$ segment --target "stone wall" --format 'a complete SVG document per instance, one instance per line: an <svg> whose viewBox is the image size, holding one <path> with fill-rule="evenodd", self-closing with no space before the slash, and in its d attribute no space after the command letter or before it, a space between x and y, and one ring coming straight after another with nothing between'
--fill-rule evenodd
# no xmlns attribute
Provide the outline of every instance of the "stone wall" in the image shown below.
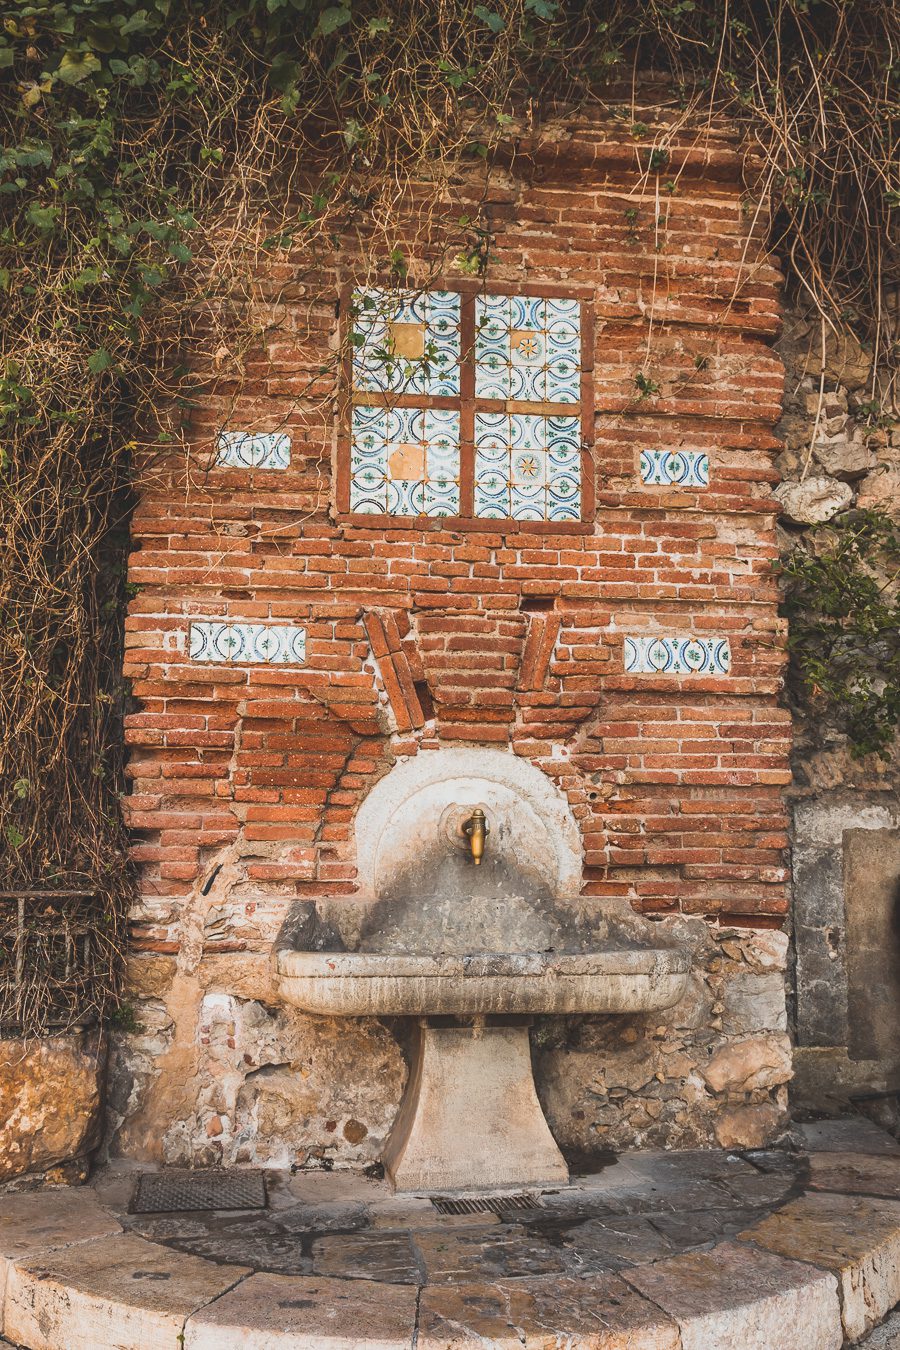
<svg viewBox="0 0 900 1350"><path fill-rule="evenodd" d="M797 710L792 779L788 794L792 823L793 1026L796 1076L792 1098L797 1111L843 1110L857 1097L900 1088L900 1050L891 1033L900 978L897 908L900 897L900 756L852 758L846 736L838 727ZM849 335L837 338L816 319L789 309L778 348L786 367L785 414L779 429L785 445L775 462L785 481L775 491L781 503L780 546L787 553L809 528L857 505L896 514L900 498L900 426L872 410L883 406L879 382L873 380L871 355Z"/></svg>
<svg viewBox="0 0 900 1350"><path fill-rule="evenodd" d="M773 429L781 414L782 364L770 347L780 328L780 272L765 252L765 214L747 209L745 160L723 132L700 150L692 134L672 137L664 185L620 124L578 118L518 154L515 172L497 170L486 193L481 171L456 184L453 212L482 210L496 238L486 284L576 286L594 302L593 393L587 441L596 508L585 524L544 530L501 520L349 521L335 508L335 390L327 377L338 341L336 301L354 272L350 255L321 276L331 294L311 305L288 258L258 277L261 311L273 326L239 378L218 353L216 382L194 412L189 458L156 465L135 518L127 668L140 709L128 721L133 791L129 804L143 897L132 917L131 993L142 1031L118 1039L111 1089L112 1148L132 1156L195 1163L274 1161L366 1163L376 1158L401 1096L406 1064L395 1031L377 1022L329 1023L281 1007L272 978L272 943L297 900L355 896L354 816L369 787L399 759L453 744L489 745L532 760L566 795L582 832L585 896L629 905L687 941L698 956L689 997L666 1017L548 1023L535 1029L540 1088L558 1136L574 1152L647 1141L671 1145L764 1142L782 1127L789 1063L784 1014L785 816L789 715L778 704L784 656L774 579ZM292 664L191 659L190 624L222 622L291 626ZM728 639L731 664L673 674L626 671L626 637ZM213 450L222 431L272 435L270 467L216 465ZM678 478L686 451L709 458L709 478ZM655 135L659 115L641 112Z"/></svg>

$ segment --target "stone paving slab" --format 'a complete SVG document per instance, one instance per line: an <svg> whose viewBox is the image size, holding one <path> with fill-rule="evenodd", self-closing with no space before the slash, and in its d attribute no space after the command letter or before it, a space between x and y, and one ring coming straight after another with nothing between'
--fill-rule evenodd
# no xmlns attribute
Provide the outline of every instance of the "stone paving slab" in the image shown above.
<svg viewBox="0 0 900 1350"><path fill-rule="evenodd" d="M76 1190L52 1190L3 1196L0 1202L0 1315L2 1310L9 1268L14 1261L44 1249L60 1247L122 1232L119 1222L99 1204L93 1192L85 1188Z"/></svg>
<svg viewBox="0 0 900 1350"><path fill-rule="evenodd" d="M415 1244L422 1261L427 1283L476 1282L533 1275L566 1274L566 1259L560 1243L552 1241L545 1236L531 1236L511 1225L500 1226L443 1232L431 1230L415 1233Z"/></svg>
<svg viewBox="0 0 900 1350"><path fill-rule="evenodd" d="M834 1272L839 1281L845 1334L852 1341L857 1341L892 1309L900 1298L900 1202L878 1198L820 1192L805 1194L741 1233L739 1239L783 1256L806 1261Z"/></svg>
<svg viewBox="0 0 900 1350"><path fill-rule="evenodd" d="M416 1316L417 1290L412 1286L367 1284L363 1291L358 1282L324 1278L292 1278L270 1274L255 1274L187 1320L183 1350L299 1350L331 1350L335 1347L364 1347L368 1350L396 1350L413 1345Z"/></svg>
<svg viewBox="0 0 900 1350"><path fill-rule="evenodd" d="M248 1267L217 1265L126 1234L30 1255L12 1265L8 1273L3 1334L33 1350L102 1350L130 1346L140 1350L174 1350L188 1316L251 1273Z"/></svg>
<svg viewBox="0 0 900 1350"><path fill-rule="evenodd" d="M900 1155L900 1143L873 1122L861 1116L801 1123L795 1127L802 1139L805 1150L810 1153L826 1151L887 1154Z"/></svg>
<svg viewBox="0 0 900 1350"><path fill-rule="evenodd" d="M332 1276L345 1279L376 1281L391 1284L417 1284L421 1282L422 1271L421 1264L413 1247L409 1234L380 1234L376 1235L364 1234L335 1235L319 1239L313 1244L312 1253L314 1274L321 1276Z"/></svg>
<svg viewBox="0 0 900 1350"><path fill-rule="evenodd" d="M796 1350L796 1346L813 1347L817 1350L840 1350L843 1340L836 1279L828 1273L735 1243L723 1243L706 1252L687 1254L622 1273L623 1279L674 1318L681 1332L681 1350Z"/></svg>
<svg viewBox="0 0 900 1350"><path fill-rule="evenodd" d="M810 1158L809 1188L813 1190L844 1192L854 1194L878 1196L900 1200L900 1156L838 1152L822 1152Z"/></svg>
<svg viewBox="0 0 900 1350"><path fill-rule="evenodd" d="M465 1350L555 1350L559 1347L577 1345L580 1350L680 1350L679 1333L674 1321L615 1276L590 1276L584 1279L549 1278L464 1284L426 1288L421 1295L417 1350Z"/></svg>

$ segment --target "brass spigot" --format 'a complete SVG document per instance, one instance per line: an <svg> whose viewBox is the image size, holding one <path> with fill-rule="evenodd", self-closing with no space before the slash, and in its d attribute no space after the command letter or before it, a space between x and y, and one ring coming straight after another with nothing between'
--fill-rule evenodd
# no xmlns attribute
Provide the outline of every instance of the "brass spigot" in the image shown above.
<svg viewBox="0 0 900 1350"><path fill-rule="evenodd" d="M462 826L462 830L468 837L473 861L476 866L481 864L485 846L485 839L489 829L484 811L480 808L474 808L470 817Z"/></svg>

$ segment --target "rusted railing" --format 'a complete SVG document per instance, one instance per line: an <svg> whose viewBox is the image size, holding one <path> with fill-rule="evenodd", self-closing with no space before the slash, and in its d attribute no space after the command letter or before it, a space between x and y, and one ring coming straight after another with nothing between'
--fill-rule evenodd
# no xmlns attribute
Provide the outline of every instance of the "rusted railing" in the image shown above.
<svg viewBox="0 0 900 1350"><path fill-rule="evenodd" d="M119 960L113 931L105 904L93 892L76 890L32 890L0 893L0 1036L58 1030L90 1023L104 1016L112 1000Z"/></svg>

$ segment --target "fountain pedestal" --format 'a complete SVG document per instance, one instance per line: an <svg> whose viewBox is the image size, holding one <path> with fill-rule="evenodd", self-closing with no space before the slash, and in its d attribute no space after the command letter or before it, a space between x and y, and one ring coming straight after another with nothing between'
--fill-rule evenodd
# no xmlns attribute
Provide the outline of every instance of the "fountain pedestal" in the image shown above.
<svg viewBox="0 0 900 1350"><path fill-rule="evenodd" d="M397 1190L435 1192L477 1188L522 1187L567 1183L569 1170L544 1118L533 1081L528 1025L435 1026L421 1018L409 1082L382 1158L386 1173Z"/></svg>

